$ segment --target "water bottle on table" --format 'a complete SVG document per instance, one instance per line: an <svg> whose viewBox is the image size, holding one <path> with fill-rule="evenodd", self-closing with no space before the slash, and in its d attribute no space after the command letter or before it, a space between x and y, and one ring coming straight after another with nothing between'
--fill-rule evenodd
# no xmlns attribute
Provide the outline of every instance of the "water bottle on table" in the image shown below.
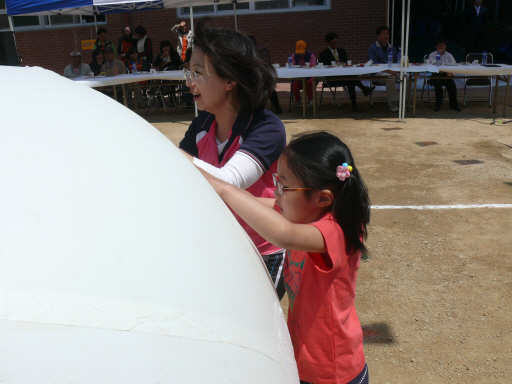
<svg viewBox="0 0 512 384"><path fill-rule="evenodd" d="M393 55L391 50L388 56L388 67L392 67L393 65Z"/></svg>
<svg viewBox="0 0 512 384"><path fill-rule="evenodd" d="M439 52L437 52L436 55L436 65L438 68L441 64L441 56Z"/></svg>
<svg viewBox="0 0 512 384"><path fill-rule="evenodd" d="M292 55L289 55L289 57L287 63L287 68L292 68L293 66L293 62Z"/></svg>
<svg viewBox="0 0 512 384"><path fill-rule="evenodd" d="M485 50L482 55L482 65L485 65L483 66L487 65L487 53Z"/></svg>
<svg viewBox="0 0 512 384"><path fill-rule="evenodd" d="M137 67L135 63L133 63L132 66L132 74L135 75L137 74Z"/></svg>
<svg viewBox="0 0 512 384"><path fill-rule="evenodd" d="M398 53L397 61L400 65L401 55L401 49L399 46Z"/></svg>

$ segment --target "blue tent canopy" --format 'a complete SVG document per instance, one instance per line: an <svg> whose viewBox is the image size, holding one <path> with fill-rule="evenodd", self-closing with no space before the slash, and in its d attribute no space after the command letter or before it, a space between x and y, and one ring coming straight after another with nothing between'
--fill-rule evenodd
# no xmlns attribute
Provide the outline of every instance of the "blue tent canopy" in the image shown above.
<svg viewBox="0 0 512 384"><path fill-rule="evenodd" d="M30 15L95 15L136 11L151 10L166 8L173 8L206 5L212 5L215 3L231 3L233 0L133 0L6 0L7 13L9 16Z"/></svg>

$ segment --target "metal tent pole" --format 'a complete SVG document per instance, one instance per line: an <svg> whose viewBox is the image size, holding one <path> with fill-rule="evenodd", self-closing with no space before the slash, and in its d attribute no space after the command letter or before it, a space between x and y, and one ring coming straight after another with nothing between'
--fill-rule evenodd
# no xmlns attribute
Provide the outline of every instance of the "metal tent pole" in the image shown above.
<svg viewBox="0 0 512 384"><path fill-rule="evenodd" d="M8 16L8 20L10 32L12 32L13 39L16 53L16 58L19 65L22 66L22 61L17 47L16 38L14 31L14 25L13 21L12 16Z"/></svg>
<svg viewBox="0 0 512 384"><path fill-rule="evenodd" d="M235 24L235 28L236 32L238 30L237 27L237 22L236 9L236 5L237 1L236 0L232 0L234 9L234 14Z"/></svg>
<svg viewBox="0 0 512 384"><path fill-rule="evenodd" d="M194 30L193 15L193 10L192 1L190 1L189 11L190 13L190 23L192 34L192 35L194 34Z"/></svg>
<svg viewBox="0 0 512 384"><path fill-rule="evenodd" d="M95 22L96 35L98 30L97 21L97 15L98 11L96 6L93 6L94 24Z"/></svg>
<svg viewBox="0 0 512 384"><path fill-rule="evenodd" d="M391 35L390 44L393 45L394 29L394 23L395 5L395 0L392 0L392 10L391 21L392 19L391 25L392 23L391 30Z"/></svg>
<svg viewBox="0 0 512 384"><path fill-rule="evenodd" d="M192 0L190 0L190 8L189 6L190 14L190 24L192 35L193 37L194 33L194 29L193 16L193 11ZM195 110L195 115L197 118L198 114L197 102L194 102Z"/></svg>
<svg viewBox="0 0 512 384"><path fill-rule="evenodd" d="M386 25L387 25L389 29L390 26L390 13L389 9L390 3L388 0L386 0L386 9L387 21Z"/></svg>
<svg viewBox="0 0 512 384"><path fill-rule="evenodd" d="M407 64L409 60L408 57L409 34L410 16L410 0L408 0L407 12L407 16L406 33L404 39L405 45L403 53L405 52L403 59L405 65L404 68L404 85L403 96L402 117L402 122L405 122L405 113L407 97L407 79L408 69Z"/></svg>
<svg viewBox="0 0 512 384"><path fill-rule="evenodd" d="M12 16L8 16L9 28L11 32L14 32L13 25L13 23Z"/></svg>
<svg viewBox="0 0 512 384"><path fill-rule="evenodd" d="M403 122L402 116L403 110L403 102L405 87L404 81L403 62L402 58L401 57L400 64L400 80L399 103L399 122ZM402 44L405 33L405 0L402 0L402 32L401 34Z"/></svg>

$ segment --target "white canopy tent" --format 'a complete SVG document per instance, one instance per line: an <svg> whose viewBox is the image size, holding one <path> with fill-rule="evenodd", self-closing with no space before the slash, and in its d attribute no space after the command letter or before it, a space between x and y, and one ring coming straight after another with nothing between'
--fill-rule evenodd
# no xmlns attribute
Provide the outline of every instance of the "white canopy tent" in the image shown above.
<svg viewBox="0 0 512 384"><path fill-rule="evenodd" d="M403 45L402 54L400 62L400 89L399 93L400 97L399 102L399 122L405 122L405 116L407 81L407 63L409 62L408 57L409 34L410 16L410 0L407 0L407 8L406 5L406 0L402 0L402 24L401 37L402 37L401 44ZM388 13L388 27L390 27L390 42L392 46L394 41L395 9L395 0L392 0L391 11L391 23Z"/></svg>
<svg viewBox="0 0 512 384"><path fill-rule="evenodd" d="M39 0L6 0L7 13L9 17L14 16L61 15L84 15L93 16L114 13L153 10L186 7L190 7L191 27L193 31L193 6L200 6L218 4L226 4L233 3L234 7L235 25L235 29L237 27L236 16L236 2L246 2L249 0L63 0L59 1Z"/></svg>

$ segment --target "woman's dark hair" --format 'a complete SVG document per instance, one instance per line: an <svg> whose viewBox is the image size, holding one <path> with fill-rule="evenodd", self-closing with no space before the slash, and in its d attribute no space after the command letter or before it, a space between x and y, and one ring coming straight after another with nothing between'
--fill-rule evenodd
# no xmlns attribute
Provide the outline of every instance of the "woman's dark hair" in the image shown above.
<svg viewBox="0 0 512 384"><path fill-rule="evenodd" d="M133 48L130 48L126 54L129 58L132 54L136 53L138 54L137 48L135 47L131 47Z"/></svg>
<svg viewBox="0 0 512 384"><path fill-rule="evenodd" d="M290 169L302 182L304 187L316 190L329 189L334 195L334 201L332 205L332 215L343 231L345 236L346 250L348 254L356 250L367 251L361 239L367 237L367 225L370 220L370 203L367 188L356 167L350 150L339 138L327 132L314 132L294 137L281 154L286 157L287 164ZM349 177L342 181L336 176L337 167L345 163L353 167ZM306 191L308 198L312 191Z"/></svg>
<svg viewBox="0 0 512 384"><path fill-rule="evenodd" d="M124 35L124 31L127 27L128 29L129 27L130 33L129 37L132 38L133 38L133 32L131 26L127 25L123 27L122 30L122 37L126 36Z"/></svg>
<svg viewBox="0 0 512 384"><path fill-rule="evenodd" d="M329 32L325 37L325 41L329 43L333 40L333 39L338 38L337 34L333 32Z"/></svg>
<svg viewBox="0 0 512 384"><path fill-rule="evenodd" d="M166 46L170 47L170 52L173 52L174 50L174 49L172 45L169 40L163 40L160 44L160 53L163 53L163 47L167 47Z"/></svg>
<svg viewBox="0 0 512 384"><path fill-rule="evenodd" d="M146 31L144 27L142 26L137 26L134 30L135 33L142 38L146 36Z"/></svg>
<svg viewBox="0 0 512 384"><path fill-rule="evenodd" d="M380 35L382 31L387 30L389 33L389 28L386 26L379 26L378 28L377 26L376 33L378 35Z"/></svg>
<svg viewBox="0 0 512 384"><path fill-rule="evenodd" d="M97 49L93 51L92 56L92 60L95 61L96 61L98 55L99 57L99 55L103 56L103 59L105 59L104 56L104 54L102 50L98 48Z"/></svg>
<svg viewBox="0 0 512 384"><path fill-rule="evenodd" d="M100 34L104 32L106 33L108 32L105 28L101 27L103 28L99 28L97 31L97 36L99 39Z"/></svg>
<svg viewBox="0 0 512 384"><path fill-rule="evenodd" d="M240 102L240 112L251 112L264 107L271 92L274 88L276 75L275 69L260 56L259 52L247 34L232 30L223 30L211 28L205 25L213 20L209 18L204 18L198 22L195 29L194 42L195 48L199 47L210 59L216 73L222 78L232 80L237 84L235 88L236 97Z"/></svg>

